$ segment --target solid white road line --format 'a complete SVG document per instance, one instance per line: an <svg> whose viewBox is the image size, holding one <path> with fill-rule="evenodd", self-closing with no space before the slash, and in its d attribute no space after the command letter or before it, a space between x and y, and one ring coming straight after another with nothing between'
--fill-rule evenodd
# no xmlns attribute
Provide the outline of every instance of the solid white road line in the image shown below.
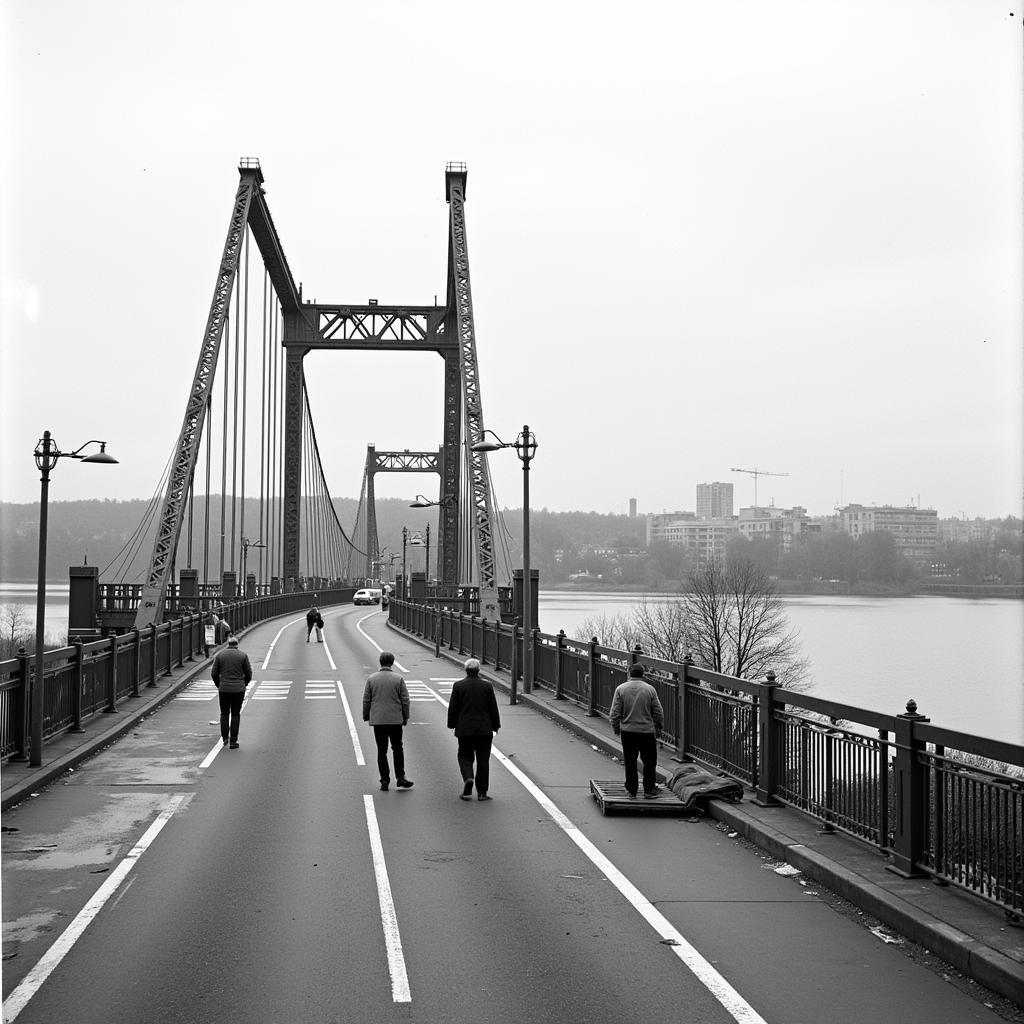
<svg viewBox="0 0 1024 1024"><path fill-rule="evenodd" d="M198 769L204 769L209 767L213 762L216 757L223 748L222 740L218 740L215 745L200 764ZM252 695L258 685L256 683L251 690L247 693L239 712L240 716L252 698Z"/></svg>
<svg viewBox="0 0 1024 1024"><path fill-rule="evenodd" d="M337 680L336 684L339 696L343 704L356 757L357 765L364 766L366 762L361 747L353 715L341 682Z"/></svg>
<svg viewBox="0 0 1024 1024"><path fill-rule="evenodd" d="M272 642L262 665L262 670L266 670L275 647L285 629L292 625L301 622L305 622L304 614L303 617L293 620L284 624L275 636Z"/></svg>
<svg viewBox="0 0 1024 1024"><path fill-rule="evenodd" d="M164 808L136 845L117 866L85 906L4 1003L3 1018L6 1024L13 1022L38 990L71 949L86 928L97 915L173 815L189 797L189 794L176 794L170 798Z"/></svg>
<svg viewBox="0 0 1024 1024"><path fill-rule="evenodd" d="M358 630L370 644L380 652L384 649L371 637L363 630L362 623L373 617L376 613L371 613L359 620L356 625ZM408 670L402 666L399 662L395 661L394 666L395 669L402 672L407 672Z"/></svg>
<svg viewBox="0 0 1024 1024"><path fill-rule="evenodd" d="M583 833L524 772L511 762L500 750L492 746L492 754L533 797L563 831L618 890L648 923L675 954L739 1024L767 1024L764 1020L725 979L653 905L643 894ZM437 700L446 708L449 703L436 693Z"/></svg>
<svg viewBox="0 0 1024 1024"><path fill-rule="evenodd" d="M397 1003L411 1002L411 995L398 925L385 862L383 848L372 795L366 794L363 799L378 890L381 916L392 986L393 1001Z"/></svg>

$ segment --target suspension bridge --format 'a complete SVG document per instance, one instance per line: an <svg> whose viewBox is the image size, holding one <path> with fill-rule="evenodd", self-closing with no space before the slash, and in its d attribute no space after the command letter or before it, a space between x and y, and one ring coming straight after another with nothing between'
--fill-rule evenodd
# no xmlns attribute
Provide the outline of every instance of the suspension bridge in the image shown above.
<svg viewBox="0 0 1024 1024"><path fill-rule="evenodd" d="M208 600L241 598L356 585L379 576L382 562L375 505L375 477L381 473L431 473L439 477L435 558L426 575L436 579L438 597L471 593L483 616L499 618L512 581L508 548L498 522L486 451L473 451L485 433L465 212L467 171L465 163L449 163L444 171L448 209L447 290L444 304L355 304L306 300L288 262L267 201L264 174L258 159L242 158L222 254L213 276L213 294L180 429L163 477L138 530L100 578L94 569L71 569L71 630L78 638L161 623L171 611L200 608ZM438 410L441 445L429 450L381 451L368 447L355 522L342 523L325 472L303 366L310 353L355 351L437 353L443 361L443 408Z"/></svg>

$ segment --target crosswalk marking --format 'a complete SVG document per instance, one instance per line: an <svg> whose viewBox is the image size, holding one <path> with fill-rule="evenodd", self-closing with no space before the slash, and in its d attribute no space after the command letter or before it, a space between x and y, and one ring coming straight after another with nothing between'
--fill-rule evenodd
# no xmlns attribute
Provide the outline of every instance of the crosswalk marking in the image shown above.
<svg viewBox="0 0 1024 1024"><path fill-rule="evenodd" d="M337 699L337 693L334 680L308 680L305 685L305 691L304 696L306 700L333 700Z"/></svg>
<svg viewBox="0 0 1024 1024"><path fill-rule="evenodd" d="M252 700L286 700L292 684L290 680L262 680L257 685L252 695Z"/></svg>
<svg viewBox="0 0 1024 1024"><path fill-rule="evenodd" d="M173 699L177 701L190 702L203 701L211 701L216 697L217 691L211 679L197 679L192 683L180 694Z"/></svg>

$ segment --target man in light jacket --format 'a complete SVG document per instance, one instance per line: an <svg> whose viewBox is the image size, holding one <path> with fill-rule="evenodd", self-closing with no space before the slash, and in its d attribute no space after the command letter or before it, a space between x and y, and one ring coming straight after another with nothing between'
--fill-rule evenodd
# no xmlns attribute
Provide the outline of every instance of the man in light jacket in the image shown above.
<svg viewBox="0 0 1024 1024"><path fill-rule="evenodd" d="M645 798L657 797L657 737L662 729L664 718L662 705L653 686L643 680L644 668L640 663L630 667L628 680L617 687L614 693L609 718L614 733L621 737L625 775L625 787L630 797L636 798L638 790L637 757L641 759L643 766L643 785Z"/></svg>
<svg viewBox="0 0 1024 1024"><path fill-rule="evenodd" d="M476 762L475 784L479 801L491 800L488 794L489 778L489 760L493 735L500 729L500 718L492 683L479 677L480 663L476 658L469 658L464 665L466 676L453 685L448 711L447 726L453 730L458 742L457 758L464 784L460 799L470 800L474 782L474 757Z"/></svg>
<svg viewBox="0 0 1024 1024"><path fill-rule="evenodd" d="M389 791L390 775L388 760L388 746L391 746L397 788L410 789L414 783L405 776L403 740L403 728L408 722L410 707L410 699L404 679L393 670L394 656L392 652L382 651L379 658L381 668L367 679L362 702L363 720L373 727L377 750L377 758L381 791Z"/></svg>
<svg viewBox="0 0 1024 1024"><path fill-rule="evenodd" d="M237 749L241 710L247 684L252 680L252 668L248 655L239 649L237 636L230 635L227 640L227 648L216 655L211 670L212 679L219 692L221 737L224 744L229 744L229 749Z"/></svg>

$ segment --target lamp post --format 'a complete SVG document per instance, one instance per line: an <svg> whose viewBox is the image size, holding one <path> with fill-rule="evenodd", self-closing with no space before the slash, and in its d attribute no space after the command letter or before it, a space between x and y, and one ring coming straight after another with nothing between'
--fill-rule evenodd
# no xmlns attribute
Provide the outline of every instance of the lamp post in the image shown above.
<svg viewBox="0 0 1024 1024"><path fill-rule="evenodd" d="M39 554L37 586L36 635L34 670L35 674L31 692L31 705L30 765L34 767L42 765L44 698L43 692L46 579L46 559L48 516L48 497L49 475L59 459L65 457L96 464L117 464L118 460L107 454L105 441L90 440L72 452L61 452L47 429L34 450L35 463L41 474L40 514L39 525ZM81 452L91 444L100 444L100 451L84 457Z"/></svg>
<svg viewBox="0 0 1024 1024"><path fill-rule="evenodd" d="M404 602L408 600L407 587L408 578L406 574L406 554L408 535L408 528L403 525L402 532L402 539L403 543L402 552L402 579L401 598Z"/></svg>
<svg viewBox="0 0 1024 1024"><path fill-rule="evenodd" d="M243 536L241 539L242 553L242 592L246 597L247 569L247 557L249 548L263 549L267 546L261 539L254 542Z"/></svg>
<svg viewBox="0 0 1024 1024"><path fill-rule="evenodd" d="M430 562L430 527L428 522L425 528L425 564L424 568L425 584L429 585L430 572L429 568Z"/></svg>
<svg viewBox="0 0 1024 1024"><path fill-rule="evenodd" d="M530 463L535 456L537 441L526 424L513 442L503 442L492 430L483 430L484 438L471 446L472 451L487 452L505 448L513 448L523 465L523 596L523 693L532 693L533 675L533 659L532 584L530 560L530 514L529 477ZM516 681L513 676L510 703L516 704ZM491 442L485 439L488 433L492 438Z"/></svg>
<svg viewBox="0 0 1024 1024"><path fill-rule="evenodd" d="M455 498L451 495L446 495L442 496L436 501L432 501L426 498L422 494L417 494L416 499L410 505L411 508L419 508L440 507L447 508L454 504ZM429 523L426 529L426 549L427 559L425 567L425 574L429 583L430 572L429 563Z"/></svg>

